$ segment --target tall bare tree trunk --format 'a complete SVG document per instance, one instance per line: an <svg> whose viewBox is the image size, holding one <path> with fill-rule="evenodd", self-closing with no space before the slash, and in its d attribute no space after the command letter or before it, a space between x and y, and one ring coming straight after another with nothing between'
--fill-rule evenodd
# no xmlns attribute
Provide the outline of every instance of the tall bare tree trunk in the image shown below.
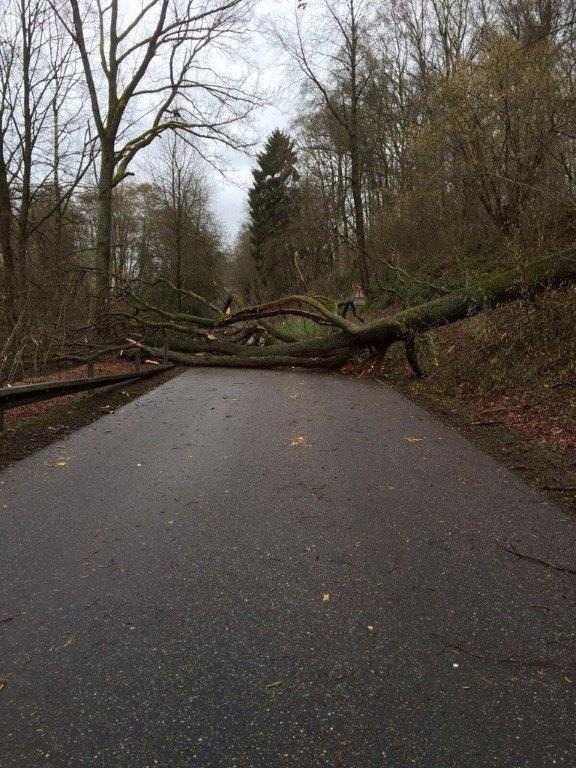
<svg viewBox="0 0 576 768"><path fill-rule="evenodd" d="M357 246L357 258L361 284L366 295L370 293L370 276L366 246L364 205L362 185L362 161L359 144L359 126L360 90L358 81L359 51L359 30L356 15L355 0L349 0L350 25L349 34L346 40L349 50L350 74L350 119L348 127L351 168L351 185L353 198Z"/></svg>
<svg viewBox="0 0 576 768"><path fill-rule="evenodd" d="M32 105L33 74L31 70L31 61L32 49L35 42L39 14L38 9L30 9L24 0L20 1L20 21L22 33L22 99L23 119L21 145L22 171L22 183L20 207L18 215L17 266L21 286L25 287L27 283L27 265L31 207L32 203L32 164L34 143L33 132L33 125L34 117Z"/></svg>
<svg viewBox="0 0 576 768"><path fill-rule="evenodd" d="M361 284L365 293L368 294L370 290L370 273L368 263L366 244L364 203L362 191L362 175L356 137L351 135L351 146L350 150L351 158L351 187L354 206L354 211L357 247L357 258Z"/></svg>
<svg viewBox="0 0 576 768"><path fill-rule="evenodd" d="M12 208L6 166L0 145L0 251L3 261L3 270L5 293L5 305L9 322L15 323L18 313L18 285L15 264L15 258L12 241Z"/></svg>
<svg viewBox="0 0 576 768"><path fill-rule="evenodd" d="M182 312L182 294L181 292L183 287L182 268L182 238L183 215L180 189L177 200L176 221L176 269L175 282L178 289L177 301L178 311Z"/></svg>
<svg viewBox="0 0 576 768"><path fill-rule="evenodd" d="M97 279L97 291L96 304L98 317L104 316L110 308L111 290L113 200L114 156L113 150L105 146L102 151L97 193L96 255Z"/></svg>
<svg viewBox="0 0 576 768"><path fill-rule="evenodd" d="M314 86L322 98L328 111L345 133L347 141L346 149L350 159L350 186L352 193L354 213L354 225L356 236L356 259L361 285L366 294L370 294L370 273L366 243L365 225L365 208L362 187L363 178L362 157L360 146L362 97L370 80L362 53L361 36L364 32L362 15L358 19L358 7L364 5L356 0L347 0L345 7L347 12L339 13L328 0L323 0L328 19L333 22L343 51L338 60L342 70L339 74L345 84L344 92L347 94L342 103L335 97L331 84L323 80L314 66L310 57L314 55L307 50L299 21L297 21L297 40L295 45L291 45L281 38L283 45L296 60L302 71ZM346 222L345 209L342 222ZM339 178L341 173L339 166Z"/></svg>

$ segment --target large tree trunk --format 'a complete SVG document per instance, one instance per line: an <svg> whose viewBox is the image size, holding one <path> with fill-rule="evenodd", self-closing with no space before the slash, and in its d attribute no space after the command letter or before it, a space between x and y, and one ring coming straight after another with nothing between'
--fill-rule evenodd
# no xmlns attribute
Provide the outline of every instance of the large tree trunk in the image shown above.
<svg viewBox="0 0 576 768"><path fill-rule="evenodd" d="M154 357L165 357L167 361L189 367L219 367L242 368L279 368L294 367L316 369L334 369L344 364L349 359L346 351L315 357L303 357L278 354L268 349L266 353L255 355L245 354L220 356L206 353L192 354L170 350L165 354L163 348L142 344L142 348L148 354Z"/></svg>
<svg viewBox="0 0 576 768"><path fill-rule="evenodd" d="M182 312L182 290L183 286L182 271L182 217L182 213L180 199L177 203L176 238L176 268L175 283L178 290L177 297L177 308L179 312Z"/></svg>
<svg viewBox="0 0 576 768"><path fill-rule="evenodd" d="M349 58L350 72L351 109L350 122L348 128L350 147L351 171L351 186L354 205L354 210L357 244L359 273L363 290L366 295L370 295L370 273L369 269L365 230L365 210L362 185L362 161L359 136L360 120L360 96L358 83L360 54L359 29L356 13L355 0L348 0L349 20L350 27L349 34L345 36Z"/></svg>
<svg viewBox="0 0 576 768"><path fill-rule="evenodd" d="M366 295L370 294L370 273L368 263L365 229L365 220L364 203L362 191L362 180L361 163L357 146L357 140L354 135L351 139L351 187L354 205L354 212L356 233L357 249L358 254L357 257L361 285Z"/></svg>
<svg viewBox="0 0 576 768"><path fill-rule="evenodd" d="M405 345L408 359L416 375L421 373L415 353L414 339L417 334L471 317L495 306L523 298L545 288L576 282L576 253L567 253L533 260L522 272L511 270L487 277L476 285L361 326L351 325L344 321L337 323L340 327L330 335L286 343L275 343L263 348L251 348L232 342L211 341L206 337L205 352L199 352L198 342L190 344L188 354L185 342L178 344L178 351L168 351L168 359L182 365L261 368L282 367L333 368L339 366L363 350L385 354L391 345L399 342ZM252 321L282 314L282 300L270 304L243 310L230 318L214 322L215 328L243 321ZM304 300L308 307L321 306L313 300L301 297L292 297L284 310L288 314L295 314L294 301ZM155 346L143 346L150 355L161 355L164 351ZM324 321L334 317L325 309L317 318Z"/></svg>
<svg viewBox="0 0 576 768"><path fill-rule="evenodd" d="M113 208L113 185L114 167L113 148L104 148L102 152L97 194L96 254L97 280L97 291L96 304L98 317L104 317L110 309L111 287Z"/></svg>
<svg viewBox="0 0 576 768"><path fill-rule="evenodd" d="M8 320L12 325L16 322L18 314L18 286L15 261L12 238L12 218L13 214L6 167L4 161L2 150L0 148L0 252L2 256L5 297L5 307Z"/></svg>

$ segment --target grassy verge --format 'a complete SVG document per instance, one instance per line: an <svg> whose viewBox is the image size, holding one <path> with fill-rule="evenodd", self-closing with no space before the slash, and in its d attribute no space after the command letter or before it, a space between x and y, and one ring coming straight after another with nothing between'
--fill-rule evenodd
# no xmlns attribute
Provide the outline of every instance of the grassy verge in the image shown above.
<svg viewBox="0 0 576 768"><path fill-rule="evenodd" d="M278 329L285 333L293 336L299 339L311 338L325 335L332 330L304 318L291 317L285 319L277 324Z"/></svg>

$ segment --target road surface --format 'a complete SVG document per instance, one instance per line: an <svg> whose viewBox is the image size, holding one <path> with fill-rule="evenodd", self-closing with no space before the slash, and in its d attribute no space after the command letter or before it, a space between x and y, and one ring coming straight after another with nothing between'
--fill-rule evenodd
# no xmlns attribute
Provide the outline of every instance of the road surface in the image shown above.
<svg viewBox="0 0 576 768"><path fill-rule="evenodd" d="M534 768L576 765L576 574L557 568L576 569L576 526L571 520L502 467L418 407L382 385L324 375L216 370L190 371L0 474L0 768L64 767L335 768Z"/></svg>

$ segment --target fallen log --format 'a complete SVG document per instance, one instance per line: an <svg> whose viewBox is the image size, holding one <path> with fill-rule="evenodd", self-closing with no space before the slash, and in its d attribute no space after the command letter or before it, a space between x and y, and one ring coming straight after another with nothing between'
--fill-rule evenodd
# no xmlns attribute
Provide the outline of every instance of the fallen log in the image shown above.
<svg viewBox="0 0 576 768"><path fill-rule="evenodd" d="M530 296L543 289L576 282L576 254L573 250L533 259L522 267L482 276L475 284L375 321L361 325L354 325L338 317L317 299L298 296L293 296L263 305L247 308L215 320L204 319L202 327L211 322L214 333L233 324L258 321L272 316L293 315L300 312L313 315L319 324L332 326L333 332L327 335L293 341L281 341L278 333L272 345L249 348L233 341L208 340L202 350L196 342L178 344L178 350L168 350L167 359L178 364L197 367L206 366L258 368L297 367L329 369L338 367L366 350L373 354L384 355L395 342L404 344L408 361L416 377L423 374L416 352L415 339L418 334L471 317L496 306ZM143 343L142 348L151 356L163 356L163 349ZM187 322L192 325L196 322L196 316L188 316ZM178 313L178 320L182 322L183 314Z"/></svg>
<svg viewBox="0 0 576 768"><path fill-rule="evenodd" d="M202 353L190 354L169 349L166 355L167 360L175 364L193 367L219 367L242 368L270 368L301 367L315 369L335 369L342 365L349 359L349 355L345 353L315 357L303 357L277 354L259 355L242 354L237 356L227 355L218 355ZM149 355L155 357L164 357L164 352L163 348L151 346L144 344L137 344Z"/></svg>

